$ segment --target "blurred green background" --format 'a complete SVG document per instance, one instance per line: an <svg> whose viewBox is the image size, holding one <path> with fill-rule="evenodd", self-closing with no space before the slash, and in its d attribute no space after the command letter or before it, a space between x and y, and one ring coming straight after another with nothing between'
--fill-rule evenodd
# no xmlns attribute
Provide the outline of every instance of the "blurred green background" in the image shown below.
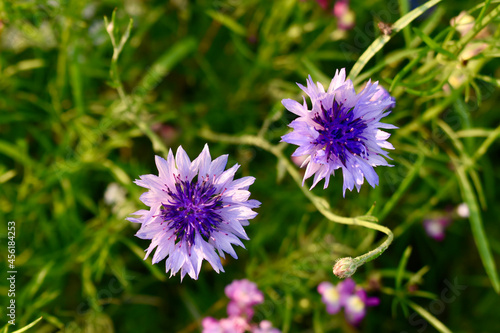
<svg viewBox="0 0 500 333"><path fill-rule="evenodd" d="M397 98L396 108L385 121L401 127L391 133L393 168L379 167L380 186L372 190L366 183L358 192L342 194L341 171L324 191L321 183L312 192L327 199L335 212L344 216L362 216L375 204L372 214L395 232L395 241L381 257L359 269L353 278L381 300L380 306L371 308L359 329L346 324L342 314L328 316L315 287L322 281L339 282L330 271L336 258L362 254L374 248L384 235L366 229L334 224L319 214L271 153L252 144L237 144L207 139L209 131L234 135L257 135L277 146L294 115L285 111L280 102L284 98L302 99L295 82L304 83L308 74L327 85L337 69L345 67L348 73L365 50L380 36L379 22L393 23L424 2L351 0L356 24L349 30L338 29L339 18L332 15L333 0L326 11L314 0L116 1L0 1L0 202L2 277L7 270L7 221L16 221L16 327L4 327L9 333L43 317L29 332L198 332L203 316L226 317L224 287L234 279L246 278L256 282L265 295L265 303L257 307L256 318L269 320L284 332L432 332L444 325L454 332L500 332L497 266L500 258L499 199L499 93L500 24L498 2L443 1L392 35L389 42L352 78L358 91L367 79L377 80ZM124 220L130 213L146 207L137 199L144 190L131 182L141 174L156 173L153 156L182 145L193 159L208 141L213 156L230 153L228 166L242 164L237 176L255 175L252 197L264 203L246 230L251 240L237 250L239 260L224 260L225 272L219 275L204 264L199 280L168 278L162 262L154 266L142 259L149 242L133 237L138 226ZM424 217L447 216L453 220L442 243L429 238L421 225ZM462 37L449 22L464 9L477 21L471 33ZM113 48L103 18L111 19L114 8L117 14L111 31L118 45L132 17L130 35L119 54ZM447 281L466 286L452 302L442 301ZM4 277L0 282L2 326L6 311L8 284ZM470 218L459 218L454 209L462 202L469 204ZM475 54L468 59L460 51L466 46ZM422 321L418 306L433 317ZM289 157L295 148L279 145Z"/></svg>

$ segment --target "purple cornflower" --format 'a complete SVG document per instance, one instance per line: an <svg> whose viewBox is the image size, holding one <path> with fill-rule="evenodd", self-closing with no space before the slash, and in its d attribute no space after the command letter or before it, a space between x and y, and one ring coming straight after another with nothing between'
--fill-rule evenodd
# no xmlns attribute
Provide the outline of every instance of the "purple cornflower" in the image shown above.
<svg viewBox="0 0 500 333"><path fill-rule="evenodd" d="M166 272L171 271L170 277L181 270L181 281L186 274L197 280L203 259L207 260L216 272L224 271L220 259L215 250L224 258L224 251L236 259L237 257L232 245L244 246L240 239L249 239L242 227L249 224L248 220L253 218L258 214L251 210L259 206L260 202L248 199L250 195L248 188L254 181L255 177L244 177L233 181L234 175L238 168L238 164L225 171L228 155L221 156L212 161L207 144L199 156L192 163L182 147L178 147L175 159L171 149L166 160L158 156L154 159L160 175L143 175L135 183L150 190L141 195L140 200L150 208L150 210L140 210L134 213L138 218L128 218L129 221L142 224L136 236L142 239L152 239L145 258L156 248L152 261L154 265L166 257Z"/></svg>
<svg viewBox="0 0 500 333"><path fill-rule="evenodd" d="M360 93L356 94L351 79L345 80L345 69L340 69L332 80L329 87L326 91L321 83L314 84L310 75L307 81L307 87L298 84L301 89L311 98L312 107L310 111L304 97L303 105L291 99L285 99L281 102L289 111L300 116L288 125L295 130L281 137L283 141L299 146L292 156L308 156L302 165L307 166L303 181L315 174L312 189L321 179L325 179L324 189L328 187L330 177L336 169L342 168L343 176L343 194L346 189L352 190L355 186L359 192L365 177L372 188L378 184L379 179L373 167L381 165L390 166L384 158L389 158L387 152L381 149L395 149L387 140L390 134L379 129L391 129L398 128L393 125L380 122L381 118L388 116L390 108L394 107L396 101L376 82L372 84L370 80Z"/></svg>
<svg viewBox="0 0 500 333"><path fill-rule="evenodd" d="M230 300L230 301L227 307L227 312L229 316L242 316L250 320L253 316L254 312L253 307L264 302L264 295L258 288L256 284L248 280L245 279L241 280L235 280L229 285L225 287L225 294Z"/></svg>
<svg viewBox="0 0 500 333"><path fill-rule="evenodd" d="M375 306L379 304L379 299L375 297L367 297L366 292L353 281L350 277L335 286L329 282L323 282L318 285L318 291L322 296L322 302L326 305L326 309L329 314L335 314L340 312L341 308L344 307L346 320L353 325L358 325L366 314L366 306Z"/></svg>
<svg viewBox="0 0 500 333"><path fill-rule="evenodd" d="M445 232L448 227L451 223L451 218L444 216L442 217L434 218L430 218L424 219L423 224L425 230L428 236L438 241L443 241L445 237Z"/></svg>

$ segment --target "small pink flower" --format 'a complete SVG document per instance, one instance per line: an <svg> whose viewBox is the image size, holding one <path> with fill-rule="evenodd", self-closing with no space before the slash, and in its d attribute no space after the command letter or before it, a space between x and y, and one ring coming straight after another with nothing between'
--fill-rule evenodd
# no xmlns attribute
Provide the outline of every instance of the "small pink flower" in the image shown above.
<svg viewBox="0 0 500 333"><path fill-rule="evenodd" d="M230 299L230 301L227 307L227 312L229 316L243 316L250 320L253 316L254 313L253 306L263 303L264 299L263 293L258 289L256 284L248 280L245 279L241 280L235 280L230 285L226 286L225 291L226 296Z"/></svg>
<svg viewBox="0 0 500 333"><path fill-rule="evenodd" d="M349 0L336 0L333 11L334 16L338 19L337 25L340 30L349 30L353 28L355 24L355 15L353 11L349 7Z"/></svg>
<svg viewBox="0 0 500 333"><path fill-rule="evenodd" d="M254 333L278 333L282 332L278 329L272 327L272 323L266 320L262 320L264 321L261 321L258 327L256 326L253 328L251 332Z"/></svg>
<svg viewBox="0 0 500 333"><path fill-rule="evenodd" d="M317 3L321 6L323 10L327 10L329 6L329 0L316 0Z"/></svg>
<svg viewBox="0 0 500 333"><path fill-rule="evenodd" d="M322 295L322 302L326 305L326 309L329 314L335 314L339 312L341 308L341 304L340 295L337 289L334 285L326 281L319 284L317 288L318 292Z"/></svg>
<svg viewBox="0 0 500 333"><path fill-rule="evenodd" d="M442 217L438 218L429 218L424 220L423 223L424 228L428 236L436 240L436 241L440 241L444 240L445 236L445 232L447 228L451 223L450 219L446 217Z"/></svg>
<svg viewBox="0 0 500 333"><path fill-rule="evenodd" d="M217 320L211 317L207 317L202 320L202 326L203 328L202 333L243 333L250 328L245 318L234 316L235 317L224 318L220 320Z"/></svg>
<svg viewBox="0 0 500 333"><path fill-rule="evenodd" d="M252 333L280 333L280 330L272 327L272 323L266 320L261 321L258 325L255 323L250 323L254 313L253 306L263 303L264 299L263 293L258 289L256 284L248 280L244 279L242 280L234 280L230 285L226 286L225 291L226 296L231 300L227 307L227 312L229 317L218 320L211 317L207 317L202 320L202 333L242 333L250 331Z"/></svg>
<svg viewBox="0 0 500 333"><path fill-rule="evenodd" d="M362 289L358 289L355 294L350 295L345 301L344 307L345 309L345 314L347 321L353 325L358 325L366 315L366 306L375 306L379 305L379 299L375 297L368 298L365 291Z"/></svg>
<svg viewBox="0 0 500 333"><path fill-rule="evenodd" d="M379 299L375 297L367 297L366 291L355 284L354 280L348 278L335 286L328 282L322 282L318 287L318 291L322 296L322 301L325 303L328 314L335 314L340 312L341 308L344 307L346 320L353 325L358 325L365 316L366 314L366 307L371 306L375 306L379 304Z"/></svg>
<svg viewBox="0 0 500 333"><path fill-rule="evenodd" d="M467 204L465 203L461 203L461 204L457 206L456 211L458 215L462 218L467 218L470 216L470 212Z"/></svg>

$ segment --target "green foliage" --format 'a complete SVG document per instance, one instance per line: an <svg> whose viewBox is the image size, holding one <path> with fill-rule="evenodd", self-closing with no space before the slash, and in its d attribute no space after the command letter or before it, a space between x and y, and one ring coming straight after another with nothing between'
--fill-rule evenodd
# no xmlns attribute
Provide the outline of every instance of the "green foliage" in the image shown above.
<svg viewBox="0 0 500 333"><path fill-rule="evenodd" d="M322 332L355 331L340 315L328 315L315 288L322 281L338 282L331 269L338 257L359 257L364 259L353 278L381 299L381 305L370 309L359 330L370 332L413 331L432 326L439 331L498 331L500 241L498 193L500 137L499 88L500 25L498 0L476 3L432 0L413 10L407 1L351 1L357 24L351 31L338 31L336 19L312 0L116 1L91 2L77 1L0 1L0 204L1 272L7 272L7 221L16 221L16 327L0 322L2 332L197 332L204 316L224 317L227 303L223 288L234 279L247 278L257 283L267 301L257 308L257 319L268 319L284 332ZM154 266L142 257L149 242L133 237L138 227L124 218L144 206L138 199L143 190L131 182L142 174L155 173L154 157L182 145L191 157L200 152L207 139L213 156L230 153L229 165L242 164L239 174L257 177L251 196L264 203L247 229L250 240L236 250L240 258L223 261L226 272L219 275L205 264L198 281L167 276L162 262ZM367 79L378 80L396 97L396 108L386 121L401 127L391 133L393 168L379 167L380 184L375 190L364 184L360 193L348 193L342 198L342 177L339 171L327 190L298 188L299 170L288 160L293 148L279 142L292 118L279 103L284 97L299 100L302 93L293 82L304 82L308 74L327 85L337 68L345 67L359 92ZM432 241L422 229L423 218L446 215L454 219L443 242ZM474 19L470 31L462 33L449 20L466 10ZM470 222L449 211L464 201L470 209ZM9 286L4 278L0 283L2 320ZM393 23L390 35L382 34L376 26L380 22ZM467 286L453 289L450 284Z"/></svg>

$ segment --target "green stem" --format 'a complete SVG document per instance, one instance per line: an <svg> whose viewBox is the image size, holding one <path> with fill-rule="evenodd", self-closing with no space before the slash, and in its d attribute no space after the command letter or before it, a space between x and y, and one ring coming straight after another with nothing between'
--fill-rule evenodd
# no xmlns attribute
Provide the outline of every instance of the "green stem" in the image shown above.
<svg viewBox="0 0 500 333"><path fill-rule="evenodd" d="M118 45L114 33L115 24L116 8L113 12L110 23L106 16L104 17L105 25L113 47L113 53L110 68L110 77L114 86L118 93L120 99L132 120L136 123L139 129L151 140L154 151L161 152L164 156L168 155L168 150L157 134L152 131L150 126L141 118L138 111L141 109L140 103L135 103L130 96L126 93L122 82L119 75L118 66L118 61L120 54L129 38L133 24L133 20L130 18L126 31L122 36Z"/></svg>
<svg viewBox="0 0 500 333"><path fill-rule="evenodd" d="M283 146L275 146L261 137L248 135L238 136L234 136L214 133L210 129L205 127L200 132L200 136L208 140L228 143L238 145L249 145L258 147L267 151L274 155L285 167L287 171L305 195L313 204L322 215L332 222L349 225L355 225L382 232L387 235L387 239L383 243L373 250L367 253L352 259L356 268L380 256L389 246L392 242L394 237L392 231L386 227L370 221L378 221L374 216L360 216L352 218L344 217L333 213L327 200L321 197L316 196L312 192L302 185L302 180L300 175L296 168L283 153Z"/></svg>

